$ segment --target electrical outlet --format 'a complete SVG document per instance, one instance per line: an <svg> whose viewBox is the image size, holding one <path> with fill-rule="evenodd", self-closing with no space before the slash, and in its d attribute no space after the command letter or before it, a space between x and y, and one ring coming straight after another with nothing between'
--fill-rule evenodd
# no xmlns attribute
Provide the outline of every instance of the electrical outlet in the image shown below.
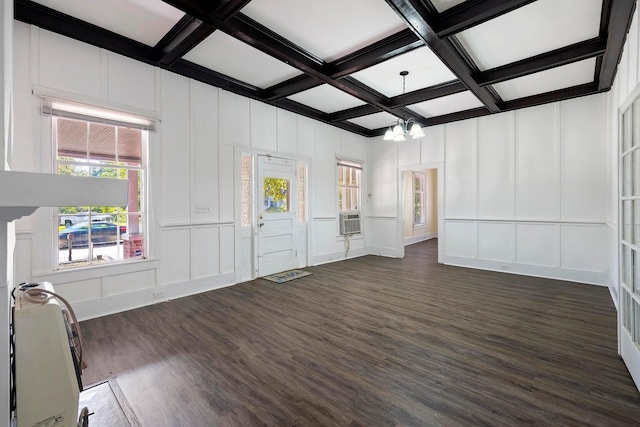
<svg viewBox="0 0 640 427"><path fill-rule="evenodd" d="M196 208L195 206L196 213L209 213L211 212L211 208L210 205L206 204L196 204Z"/></svg>

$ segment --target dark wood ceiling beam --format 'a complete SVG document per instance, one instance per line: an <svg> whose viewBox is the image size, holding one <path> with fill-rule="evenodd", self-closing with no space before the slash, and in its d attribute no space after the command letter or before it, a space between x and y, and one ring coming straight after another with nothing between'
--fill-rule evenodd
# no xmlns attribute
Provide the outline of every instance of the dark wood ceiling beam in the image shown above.
<svg viewBox="0 0 640 427"><path fill-rule="evenodd" d="M424 126L434 126L452 122L476 118L492 114L489 110L483 107L473 109L451 113L444 115L429 118Z"/></svg>
<svg viewBox="0 0 640 427"><path fill-rule="evenodd" d="M186 32L190 32L189 28L196 26L200 21L188 14L185 14L163 37L153 48L154 52L157 52L159 57L171 44L177 44L182 34Z"/></svg>
<svg viewBox="0 0 640 427"><path fill-rule="evenodd" d="M148 64L154 64L152 53L152 48L144 44L99 27L29 0L14 0L14 18L25 23L32 24L44 29L102 48L106 48L111 51Z"/></svg>
<svg viewBox="0 0 640 427"><path fill-rule="evenodd" d="M320 59L265 27L259 23L240 13L224 22L206 13L207 2L203 0L162 0L203 21L219 27L222 31L267 54L321 81L337 88L361 100L366 103L370 103L379 108L392 114L396 114L394 110L387 107L383 104L387 97L380 97L373 90L358 82L350 81L346 78L342 79L334 79L326 74L326 63Z"/></svg>
<svg viewBox="0 0 640 427"><path fill-rule="evenodd" d="M607 38L606 51L601 62L599 72L595 72L598 78L598 90L609 90L613 84L619 62L620 62L626 36L631 24L636 4L636 0L610 0L609 19L607 27ZM605 16L606 11L603 11L603 16Z"/></svg>
<svg viewBox="0 0 640 427"><path fill-rule="evenodd" d="M253 99L262 100L260 93L260 89L256 87L196 64L182 59L180 59L171 66L171 71L216 87Z"/></svg>
<svg viewBox="0 0 640 427"><path fill-rule="evenodd" d="M485 86L520 77L586 59L604 55L606 47L606 41L599 37L561 48L516 62L495 68L479 73L476 79L480 86Z"/></svg>
<svg viewBox="0 0 640 427"><path fill-rule="evenodd" d="M342 121L344 122L334 122L330 120L330 115L302 104L296 102L289 99L283 98L273 102L274 106L285 109L292 112L309 117L345 130L367 137L373 136L372 131L368 129L350 122Z"/></svg>
<svg viewBox="0 0 640 427"><path fill-rule="evenodd" d="M341 121L355 118L377 113L381 111L377 108L368 104L348 109L332 113L329 115L328 120L332 122Z"/></svg>
<svg viewBox="0 0 640 427"><path fill-rule="evenodd" d="M488 109L492 112L499 112L499 100L495 97L493 93L486 88L478 85L474 78L476 71L473 66L466 61L458 52L453 43L447 39L441 39L434 30L432 21L429 17L430 13L424 6L421 0L385 0L407 24L432 50L451 70L484 105Z"/></svg>
<svg viewBox="0 0 640 427"><path fill-rule="evenodd" d="M397 96L389 99L385 104L390 108L396 108L430 100L437 98L454 94L468 90L465 85L458 81L453 81L421 89Z"/></svg>
<svg viewBox="0 0 640 427"><path fill-rule="evenodd" d="M513 110L550 103L598 93L606 91L606 89L599 89L597 82L584 84L575 86L554 91L503 102L502 107L504 111Z"/></svg>
<svg viewBox="0 0 640 427"><path fill-rule="evenodd" d="M225 21L230 18L234 16L242 10L251 0L220 0L213 3L217 5L213 10L213 14L223 21Z"/></svg>
<svg viewBox="0 0 640 427"><path fill-rule="evenodd" d="M158 62L164 65L170 66L176 61L181 58L215 31L217 27L207 22L203 22L187 14L172 29L154 48L154 50L158 56ZM208 6L212 13L219 21L223 22L234 16L251 0L225 0L221 1L213 2ZM186 26L182 21L186 19L190 21Z"/></svg>
<svg viewBox="0 0 640 427"><path fill-rule="evenodd" d="M399 55L406 53L416 48L424 46L424 41L420 40L411 30L405 29L373 44L332 62L326 65L327 73L333 79L340 78L377 64Z"/></svg>
<svg viewBox="0 0 640 427"><path fill-rule="evenodd" d="M324 82L306 74L302 74L295 77L270 87L263 90L264 99L268 101L272 101L292 95L318 86L324 84Z"/></svg>
<svg viewBox="0 0 640 427"><path fill-rule="evenodd" d="M405 107L388 107L389 98L377 92L353 78L349 77L346 77L335 82L344 92L348 93L383 111L385 111L393 115L411 117L420 123L426 120L426 118Z"/></svg>
<svg viewBox="0 0 640 427"><path fill-rule="evenodd" d="M441 38L448 37L465 30L478 25L521 7L537 0L468 0L449 9L438 15L436 29L436 34Z"/></svg>
<svg viewBox="0 0 640 427"><path fill-rule="evenodd" d="M423 127L434 126L451 122L470 119L488 115L491 115L490 111L483 107L472 109L429 118L424 121ZM384 127L373 130L372 132L376 136L383 136L388 127Z"/></svg>
<svg viewBox="0 0 640 427"><path fill-rule="evenodd" d="M196 24L195 28L186 30L187 33L182 33L178 35L179 39L174 39L166 48L161 50L158 62L163 65L170 66L180 59L215 31L216 27L204 22L193 22Z"/></svg>
<svg viewBox="0 0 640 427"><path fill-rule="evenodd" d="M222 30L232 36L261 51L279 60L312 76L325 81L330 80L323 73L324 62L320 59L253 20L247 16L239 14L221 26Z"/></svg>

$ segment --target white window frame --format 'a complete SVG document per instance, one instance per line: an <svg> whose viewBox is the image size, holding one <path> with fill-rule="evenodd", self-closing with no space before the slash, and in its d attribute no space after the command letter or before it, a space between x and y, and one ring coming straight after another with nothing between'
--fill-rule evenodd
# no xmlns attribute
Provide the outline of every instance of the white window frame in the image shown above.
<svg viewBox="0 0 640 427"><path fill-rule="evenodd" d="M95 263L91 258L87 264L60 263L59 252L59 240L57 231L53 237L54 271L65 272L77 271L83 269L101 268L107 266L122 265L126 263L146 262L149 258L149 248L148 197L149 192L148 159L149 132L154 130L154 121L146 117L135 115L110 108L105 108L42 97L41 102L43 114L50 116L51 130L51 150L53 173L57 174L60 165L81 166L91 166L91 162L63 160L58 160L57 127L57 118L71 119L87 123L99 123L105 125L137 129L142 132L141 137L142 141L140 166L115 164L113 168L138 171L141 183L140 190L140 211L133 211L142 216L140 232L143 237L143 256L137 257L116 259L107 263ZM55 226L59 224L60 213L55 209ZM91 218L92 207L88 207L89 218ZM124 213L118 212L126 216L129 212L128 208ZM124 246L124 242L118 244Z"/></svg>
<svg viewBox="0 0 640 427"><path fill-rule="evenodd" d="M336 170L337 188L336 187L337 192L336 197L338 208L338 212L344 212L361 211L362 207L363 166L363 162L353 160L349 160L337 158ZM348 168L356 170L356 177L357 185L340 185L340 178L341 168ZM341 194L345 194L345 190L351 190L355 188L355 202L350 206L344 206L344 201L341 197Z"/></svg>
<svg viewBox="0 0 640 427"><path fill-rule="evenodd" d="M413 172L412 175L413 203L413 224L414 228L423 228L427 226L426 207L426 173L422 172ZM419 195L421 199L421 206L420 208L421 212L422 222L416 222L416 195ZM418 177L421 183L422 187L421 189L417 189L415 184Z"/></svg>

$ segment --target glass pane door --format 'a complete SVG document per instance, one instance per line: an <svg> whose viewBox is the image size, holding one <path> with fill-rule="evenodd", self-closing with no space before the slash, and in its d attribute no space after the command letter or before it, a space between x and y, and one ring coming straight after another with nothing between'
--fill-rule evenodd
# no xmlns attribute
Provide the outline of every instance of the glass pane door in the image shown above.
<svg viewBox="0 0 640 427"><path fill-rule="evenodd" d="M619 165L620 169L619 240L620 278L618 324L620 349L620 353L636 383L640 385L640 100L636 100L620 117L620 158Z"/></svg>

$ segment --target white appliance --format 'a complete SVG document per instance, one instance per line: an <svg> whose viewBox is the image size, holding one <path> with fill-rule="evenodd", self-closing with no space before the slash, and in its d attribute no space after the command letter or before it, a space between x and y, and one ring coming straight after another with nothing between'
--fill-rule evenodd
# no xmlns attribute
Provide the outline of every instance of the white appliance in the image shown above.
<svg viewBox="0 0 640 427"><path fill-rule="evenodd" d="M15 365L16 413L17 427L77 427L79 394L82 389L78 356L78 350L75 345L79 340L75 318L71 311L60 302L67 302L56 296L50 282L35 284L25 284L17 286L15 292L16 302L14 316L15 346Z"/></svg>
<svg viewBox="0 0 640 427"><path fill-rule="evenodd" d="M361 232L360 212L356 211L351 212L341 212L339 215L340 235L346 235L357 234Z"/></svg>

